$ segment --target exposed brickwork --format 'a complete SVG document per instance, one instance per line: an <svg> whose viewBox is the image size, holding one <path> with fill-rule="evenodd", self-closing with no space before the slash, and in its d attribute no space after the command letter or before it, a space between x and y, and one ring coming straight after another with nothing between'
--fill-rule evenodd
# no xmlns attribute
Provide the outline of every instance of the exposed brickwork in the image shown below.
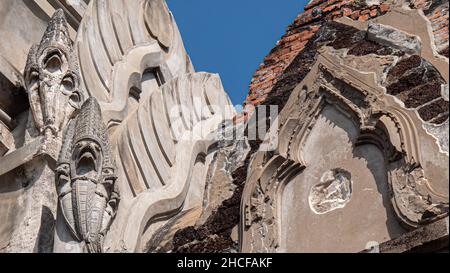
<svg viewBox="0 0 450 273"><path fill-rule="evenodd" d="M448 113L445 115L446 119L444 120L448 119L449 105L450 104L443 99L439 99L439 100L432 103L419 109L419 113L424 120L426 121L430 121L435 118L437 117L436 113Z"/></svg>
<svg viewBox="0 0 450 273"><path fill-rule="evenodd" d="M298 55L304 51L308 42L321 27L325 21L329 21L343 16L348 17L354 20L365 21L383 15L392 9L390 1L379 1L381 4L370 6L365 5L366 1L346 0L313 0L305 7L305 11L296 18L293 24L288 27L286 33L268 55L253 76L250 86L249 94L245 102L245 107L246 111L251 112L253 107L265 103L269 97L273 95L273 90L279 80L285 71ZM448 1L440 0L411 0L410 8L423 9L432 26L437 49L440 54L448 57L448 24L449 20L448 11ZM356 47L350 52L355 55L364 55L370 52L379 50L375 45L365 41L358 47ZM381 55L387 55L391 53L388 51L377 53ZM341 41L348 44L348 41Z"/></svg>
<svg viewBox="0 0 450 273"><path fill-rule="evenodd" d="M355 20L364 21L387 13L390 9L390 5L385 3L378 5L369 6L365 5L364 1L348 0L344 1L340 0L316 0L305 6L305 12L301 14L295 19L294 23L289 26L286 33L266 58L254 75L250 87L249 95L245 103L248 110L250 105L259 105L264 103L286 68L290 65L297 55L305 49L307 43L321 27L325 21L329 21L341 17L346 16Z"/></svg>
<svg viewBox="0 0 450 273"><path fill-rule="evenodd" d="M408 71L415 68L419 67L421 65L422 61L421 57L417 55L413 55L409 57L402 60L397 63L397 65L390 70L387 78L388 82L393 82L396 78L400 78L402 76Z"/></svg>
<svg viewBox="0 0 450 273"><path fill-rule="evenodd" d="M388 73L386 90L390 94L396 96L405 103L405 107L418 110L419 114L424 121L428 121L436 124L440 124L448 119L448 103L441 98L441 87L445 82L437 70L430 64L417 55L402 58Z"/></svg>
<svg viewBox="0 0 450 273"><path fill-rule="evenodd" d="M430 20L437 50L444 56L448 57L449 35L449 0L416 0L412 2L411 7L416 8L423 9L425 14L428 18Z"/></svg>
<svg viewBox="0 0 450 273"><path fill-rule="evenodd" d="M405 100L405 106L408 108L416 108L422 105L440 97L441 95L441 84L437 82L432 82L434 83L427 83L411 90Z"/></svg>
<svg viewBox="0 0 450 273"><path fill-rule="evenodd" d="M349 49L348 55L362 56L372 54L381 55L395 55L401 58L399 62L388 72L386 84L385 86L389 94L394 95L404 102L407 108L416 109L419 113L423 120L438 124L446 121L448 117L448 102L441 100L441 86L445 81L436 69L429 63L418 55L408 56L404 52L366 40L364 33L354 28L334 22L328 22L323 24L321 29L311 41L307 44L305 48L284 71L272 89L270 95L262 104L272 105L278 105L281 110L287 101L292 91L304 78L309 72L316 59L318 49L325 45L333 47L335 49Z"/></svg>
<svg viewBox="0 0 450 273"><path fill-rule="evenodd" d="M206 223L198 227L189 227L178 231L173 238L173 247L172 252L179 253L213 253L234 252L238 251L237 243L232 240L231 235L232 229L236 227L239 223L240 217L240 208L241 200L247 176L247 172L252 156L259 148L261 141L249 141L251 150L245 160L243 165L232 173L233 183L236 187L235 191L230 199L224 201L220 207L207 219Z"/></svg>
<svg viewBox="0 0 450 273"><path fill-rule="evenodd" d="M363 42L365 36L355 28L334 22L325 22L316 34L308 43L303 51L297 55L288 67L281 74L271 90L270 95L261 103L267 105L277 105L280 111L283 109L292 91L304 78L310 71L317 58L318 51L321 47L326 45L338 49L348 48L352 49ZM370 48L378 48L378 45L373 46L371 44ZM367 50L371 52L374 50Z"/></svg>
<svg viewBox="0 0 450 273"><path fill-rule="evenodd" d="M440 51L440 54L448 58L449 58L449 47L445 48L444 50Z"/></svg>
<svg viewBox="0 0 450 273"><path fill-rule="evenodd" d="M448 57L449 35L449 4L448 0L441 5L435 8L428 16L430 21L432 25L435 42L436 46L438 50ZM445 50L448 52L445 54Z"/></svg>
<svg viewBox="0 0 450 273"><path fill-rule="evenodd" d="M443 82L442 78L433 67L419 56L408 56L404 52L367 40L364 32L352 27L329 21L339 17L346 16L355 20L365 21L384 14L390 10L391 6L385 3L368 7L364 1L315 0L306 6L305 13L298 16L293 24L289 26L286 33L266 58L254 75L246 103L246 110L250 113L253 106L264 104L278 105L280 110L284 107L292 91L304 78L310 71L317 58L318 50L323 46L330 46L336 49L349 49L348 54L356 56L363 56L374 54L382 56L387 55L394 55L400 57L400 61L389 71L385 86L391 94L398 96L408 107L417 109L423 120L441 123L448 119L448 103L441 99L440 87ZM239 219L239 208L243 190L247 175L247 168L252 156L258 149L260 142L250 141L251 150L243 166L233 173L233 184L237 187L232 197L224 202L208 219L204 225L178 230L173 239L173 252L215 252L219 253L237 251L236 241L231 238L232 229L238 225ZM237 117L234 122L241 122L246 117Z"/></svg>

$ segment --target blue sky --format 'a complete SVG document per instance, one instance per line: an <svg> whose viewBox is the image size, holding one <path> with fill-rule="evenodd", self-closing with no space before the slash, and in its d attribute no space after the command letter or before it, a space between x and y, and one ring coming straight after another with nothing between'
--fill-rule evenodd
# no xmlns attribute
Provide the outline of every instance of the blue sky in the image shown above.
<svg viewBox="0 0 450 273"><path fill-rule="evenodd" d="M252 76L264 58L270 51L285 32L286 28L302 10L309 1L304 0L177 0L165 0L174 15L183 38L187 50L197 71L202 71L220 74L224 86L235 105L241 105L248 93L248 89Z"/></svg>

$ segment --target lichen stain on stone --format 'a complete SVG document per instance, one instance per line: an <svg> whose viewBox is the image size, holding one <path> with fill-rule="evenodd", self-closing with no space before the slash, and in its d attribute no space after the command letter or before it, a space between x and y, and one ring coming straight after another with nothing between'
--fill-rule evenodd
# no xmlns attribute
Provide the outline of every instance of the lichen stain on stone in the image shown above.
<svg viewBox="0 0 450 273"><path fill-rule="evenodd" d="M341 169L334 169L324 173L319 184L318 184L312 188L309 197L309 204L312 211L317 214L325 214L338 209L343 208L347 205L351 198L352 192L352 182L350 173Z"/></svg>

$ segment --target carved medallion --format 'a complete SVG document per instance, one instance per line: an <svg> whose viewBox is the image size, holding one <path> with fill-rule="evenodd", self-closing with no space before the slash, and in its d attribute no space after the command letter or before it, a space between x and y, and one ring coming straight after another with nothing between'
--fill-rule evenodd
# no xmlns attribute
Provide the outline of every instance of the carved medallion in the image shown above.
<svg viewBox="0 0 450 273"><path fill-rule="evenodd" d="M348 202L350 201L352 193L352 185L351 174L345 170L339 169L334 169L323 174L319 184L318 184L312 188L310 193L309 200L310 207L315 213L320 214L325 214L334 210L345 207Z"/></svg>

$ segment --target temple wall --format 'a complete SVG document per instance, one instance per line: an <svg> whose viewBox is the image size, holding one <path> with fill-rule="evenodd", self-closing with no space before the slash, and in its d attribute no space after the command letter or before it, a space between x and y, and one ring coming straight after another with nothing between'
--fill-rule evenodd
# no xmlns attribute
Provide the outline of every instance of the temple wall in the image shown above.
<svg viewBox="0 0 450 273"><path fill-rule="evenodd" d="M402 235L405 231L396 220L395 213L390 204L390 195L388 187L387 167L382 153L375 145L365 145L354 148L358 133L358 128L342 114L329 105L322 113L305 146L305 160L312 167L307 169L287 185L282 194L281 231L282 237L281 241L280 252L310 253L325 252L357 252L365 248L369 242L384 242ZM348 184L329 184L326 176L332 169L342 169L343 174L348 173ZM319 200L324 197L311 190L318 185L320 190L349 190L344 196L330 198L325 202Z"/></svg>
<svg viewBox="0 0 450 273"><path fill-rule="evenodd" d="M380 17L400 6L406 6L413 9L423 9L430 23L432 29L437 51L448 58L448 2L443 1L355 1L316 0L311 2L305 7L305 11L299 15L291 25L287 28L286 33L266 57L252 78L249 90L249 94L245 103L251 113L251 105L255 105L265 104L267 100L277 95L271 95L277 93L277 84L284 74L288 72L287 68L294 60L296 56L304 50L308 42L321 27L323 22L337 19L343 17L350 19L356 22L366 22L369 20Z"/></svg>
<svg viewBox="0 0 450 273"><path fill-rule="evenodd" d="M351 252L370 251L401 252L410 251L426 244L429 252L441 250L448 235L448 126L449 122L448 81L448 1L412 0L393 1L311 0L256 71L251 82L243 116L236 113L218 75L196 72L184 45L174 17L164 0L103 0L99 1L27 0L1 0L0 5L0 191L0 252ZM278 106L279 116L258 116L254 106ZM278 135L261 135L255 139L243 134L260 128L262 122Z"/></svg>
<svg viewBox="0 0 450 273"><path fill-rule="evenodd" d="M295 96L310 97L308 93L300 95L294 91L306 76L317 73L310 70L317 62L317 56L326 49L320 48L327 44L333 48L332 54L340 57L334 62L345 64L366 75L375 75L380 86L398 98L402 107L415 109L420 121L415 125L421 136L416 138L424 157L435 158L428 153L432 150L439 155L427 172L433 178L436 188L441 188L440 192L447 198L445 193L447 169L441 169L449 160L444 143L448 136L442 131L448 129L448 100L444 91L448 82L448 60L445 56L445 51L437 50L438 37L435 32L436 26L428 12L423 16L422 10L417 10L408 1L372 1L365 3L361 1L312 1L289 28L286 33L265 59L253 78L247 103L248 114L253 111L251 106L263 104L279 106L280 112L287 104L301 112L307 99L290 105L289 100L295 101ZM223 216L235 209L236 204L233 200L239 200L242 190L237 187L232 198L224 200L219 210L208 218L208 222L198 222L193 226L178 232L174 239L175 250L186 252L203 250L210 251L230 251L230 246L239 243L245 247L240 250L250 251L250 245L236 238L235 219L231 216L225 222ZM367 188L372 189L377 188L374 204L378 204L378 211L370 223L371 219L357 219L373 228L374 238L381 241L393 239L405 232L391 205L387 200L393 196L386 179L386 169L379 165L376 172L377 176ZM405 38L410 34L417 35L422 42L420 51L421 61L415 66L407 56L400 58L390 49L386 51L387 47L402 48L407 44L400 38L396 41L372 39L359 30L366 31L369 25L376 23L390 25ZM256 201L246 210L244 201L242 201L240 214L241 220L241 237L245 232L244 223L251 211L263 223L252 231L255 238L253 252L272 251L276 245L259 245L259 233L268 233L262 236L269 242L277 241L277 236L266 230L275 225L271 213L259 208L261 204ZM295 189L298 194L302 194L300 198L285 199L285 207L277 207L274 203L281 201L272 199L270 195L266 201L276 207L275 212L281 213L278 220L283 221L283 214L276 210L282 210L294 220L300 217L292 211L308 210L306 198L310 188L302 182L291 182L283 191L288 195ZM296 228L315 224L313 219L307 219L313 221L281 223L281 234L277 234L291 243L291 251L333 251L333 246L339 246L338 240L333 244L321 244L323 248L314 250L302 245L301 239L293 240L292 232L298 232L299 236L310 237L314 235ZM247 167L234 173L230 185L250 184L253 179L251 169ZM262 168L266 162L262 163L257 160L258 141L250 141L252 148L250 157L243 161L256 169ZM355 248L364 248L370 236L364 230L360 230L360 243ZM422 69L409 70L423 65L430 68L429 79L423 78ZM314 150L324 145L318 144L307 154L329 155L329 152L318 153ZM367 160L378 166L383 159L369 156ZM356 229L353 225L347 226L342 222L343 233ZM244 198L255 198L254 193L244 191ZM445 23L448 19L444 14L436 16ZM327 230L327 225L334 220L324 221L323 231ZM362 177L369 182L371 175L366 172ZM402 90L398 93L392 92L395 87L402 86ZM364 156L364 149L369 150L374 147L357 148ZM281 143L289 142L290 137L280 138ZM406 75L419 80L411 81L406 80ZM280 252L289 250L285 245L281 247ZM343 25L325 23L333 20ZM347 90L349 97L357 90ZM423 136L432 133L436 139ZM271 158L274 154L268 153L263 156ZM345 209L335 215L345 215ZM286 167L293 163L286 159ZM339 68L334 68L335 73L341 73ZM267 175L278 175L274 170ZM344 25L356 27L348 30ZM312 166L320 163L316 162L305 165ZM376 155L376 149L369 153ZM319 239L323 234L315 234ZM347 36L351 32L356 35ZM422 125L428 129L423 130Z"/></svg>

